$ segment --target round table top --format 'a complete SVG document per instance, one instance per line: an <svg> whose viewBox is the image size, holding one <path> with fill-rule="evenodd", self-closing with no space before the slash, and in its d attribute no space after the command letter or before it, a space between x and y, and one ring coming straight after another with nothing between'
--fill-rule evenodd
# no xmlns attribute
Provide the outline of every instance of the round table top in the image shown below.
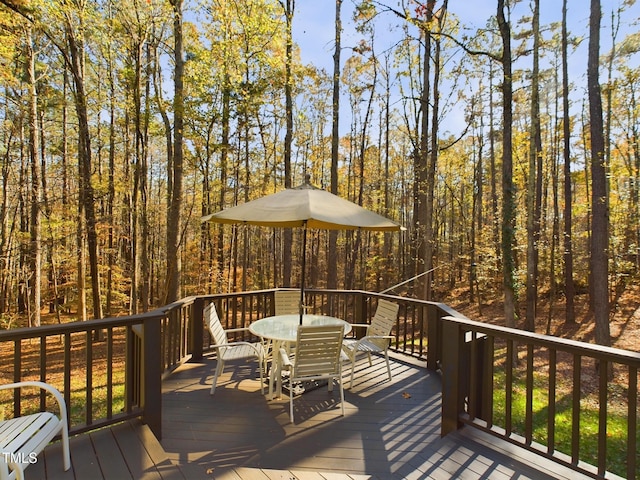
<svg viewBox="0 0 640 480"><path fill-rule="evenodd" d="M285 342L295 342L297 338L297 330L300 323L300 314L289 314L287 315L279 315L267 317L256 321L249 325L249 329L253 334L267 339ZM342 325L345 329L344 334L351 332L351 324L339 318L322 315L303 314L303 325L327 326L334 325Z"/></svg>

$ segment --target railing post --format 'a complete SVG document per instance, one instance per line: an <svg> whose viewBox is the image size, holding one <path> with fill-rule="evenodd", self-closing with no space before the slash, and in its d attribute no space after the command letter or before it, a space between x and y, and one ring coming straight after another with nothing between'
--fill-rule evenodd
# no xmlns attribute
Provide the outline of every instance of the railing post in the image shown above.
<svg viewBox="0 0 640 480"><path fill-rule="evenodd" d="M353 323L365 323L366 315L366 300L371 297L367 297L359 292L354 299L354 318Z"/></svg>
<svg viewBox="0 0 640 480"><path fill-rule="evenodd" d="M143 325L144 330L143 341L142 382L142 394L143 420L150 428L159 441L162 437L162 397L161 380L162 376L161 367L161 325L160 318L156 317L149 317L144 320Z"/></svg>
<svg viewBox="0 0 640 480"><path fill-rule="evenodd" d="M424 310L426 310L427 324L427 369L435 372L438 368L438 364L441 359L442 332L441 323L441 315L439 310L435 304L428 304Z"/></svg>
<svg viewBox="0 0 640 480"><path fill-rule="evenodd" d="M204 324L203 320L204 300L202 297L197 297L192 305L192 309L190 323L190 339L189 343L191 348L191 361L201 361L203 356L203 338Z"/></svg>
<svg viewBox="0 0 640 480"><path fill-rule="evenodd" d="M463 333L458 323L447 319L443 318L441 322L442 334L442 363L441 367L442 375L442 413L441 436L444 436L460 428L462 424L459 420L459 416L463 411L463 394L461 390L461 362L463 358Z"/></svg>

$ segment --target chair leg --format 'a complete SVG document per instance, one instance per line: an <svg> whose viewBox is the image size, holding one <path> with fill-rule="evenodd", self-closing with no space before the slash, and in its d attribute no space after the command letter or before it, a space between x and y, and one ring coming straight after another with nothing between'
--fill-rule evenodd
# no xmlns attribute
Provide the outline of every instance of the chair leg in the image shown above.
<svg viewBox="0 0 640 480"><path fill-rule="evenodd" d="M71 466L69 441L68 426L65 421L62 428L61 437L63 456L63 461L64 471L68 471Z"/></svg>
<svg viewBox="0 0 640 480"><path fill-rule="evenodd" d="M261 394L264 394L264 372L265 370L263 361L259 358L258 361L260 372L260 380Z"/></svg>
<svg viewBox="0 0 640 480"><path fill-rule="evenodd" d="M345 414L344 402L344 393L342 381L340 376L338 379L339 384L340 396L341 404L341 408L342 416L346 415Z"/></svg>
<svg viewBox="0 0 640 480"><path fill-rule="evenodd" d="M353 384L354 374L355 370L356 356L354 355L352 359L351 371L351 375L349 388L352 388Z"/></svg>
<svg viewBox="0 0 640 480"><path fill-rule="evenodd" d="M290 419L291 423L294 423L293 399L294 396L293 391L293 387L291 377L289 379L289 388L290 408Z"/></svg>
<svg viewBox="0 0 640 480"><path fill-rule="evenodd" d="M390 367L390 363L389 359L388 352L386 349L384 353L385 355L385 357L388 374L389 381L393 380L392 379L391 371Z"/></svg>
<svg viewBox="0 0 640 480"><path fill-rule="evenodd" d="M218 358L213 380L212 382L212 386L210 391L210 395L213 395L215 391L217 383L218 377L222 374L224 367L224 361L220 358Z"/></svg>

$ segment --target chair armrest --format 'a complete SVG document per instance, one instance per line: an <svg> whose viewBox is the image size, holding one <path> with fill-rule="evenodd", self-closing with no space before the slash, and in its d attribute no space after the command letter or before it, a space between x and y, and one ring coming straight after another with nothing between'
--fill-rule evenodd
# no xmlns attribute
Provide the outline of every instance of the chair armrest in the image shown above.
<svg viewBox="0 0 640 480"><path fill-rule="evenodd" d="M279 352L281 363L282 368L287 370L291 368L292 363L285 349L284 348L280 348Z"/></svg>
<svg viewBox="0 0 640 480"><path fill-rule="evenodd" d="M395 338L395 337L390 335L382 336L371 335L369 336L365 336L357 340L355 344L356 348L357 349L360 344L367 341L376 340L388 340L389 342Z"/></svg>
<svg viewBox="0 0 640 480"><path fill-rule="evenodd" d="M61 418L66 424L67 418L67 413L66 404L60 391L51 385L40 381L23 381L19 382L1 385L0 386L0 390L13 389L24 387L34 387L42 389L50 393L54 398L58 404Z"/></svg>
<svg viewBox="0 0 640 480"><path fill-rule="evenodd" d="M244 341L238 341L236 342L232 342L228 343L211 345L211 348L216 349L224 347L232 347L242 345L246 345L252 348L261 359L264 355L264 348L258 348L255 343Z"/></svg>
<svg viewBox="0 0 640 480"><path fill-rule="evenodd" d="M359 340L363 340L368 339L366 340L375 339L386 339L393 340L395 337L391 335L368 335L364 337Z"/></svg>
<svg viewBox="0 0 640 480"><path fill-rule="evenodd" d="M370 324L354 323L352 323L351 326L352 328L355 327L367 328L367 330L370 326Z"/></svg>
<svg viewBox="0 0 640 480"><path fill-rule="evenodd" d="M365 336L371 324L354 323L352 324L351 325L351 331L344 337L351 338L355 338L356 330L357 329L365 329Z"/></svg>
<svg viewBox="0 0 640 480"><path fill-rule="evenodd" d="M245 331L249 331L249 328L247 327L242 327L244 328L239 328L227 329L223 330L227 333L232 333Z"/></svg>

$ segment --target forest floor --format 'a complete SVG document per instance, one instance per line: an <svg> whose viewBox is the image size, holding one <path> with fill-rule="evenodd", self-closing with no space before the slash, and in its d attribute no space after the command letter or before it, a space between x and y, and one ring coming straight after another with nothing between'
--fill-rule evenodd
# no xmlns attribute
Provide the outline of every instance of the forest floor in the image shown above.
<svg viewBox="0 0 640 480"><path fill-rule="evenodd" d="M548 332L553 336L587 342L595 344L594 323L594 315L589 309L589 296L585 294L575 295L575 324L567 324L565 320L565 298L559 295L552 303L548 294L540 293L538 300L535 332L543 334ZM626 287L612 304L610 319L610 332L613 347L640 352L640 284L633 284ZM452 288L445 294L436 293L437 300L446 304L473 320L499 325L505 325L502 293L485 294L480 305L477 300L471 301L468 287ZM27 326L27 317L15 315L9 324L0 328L11 328ZM57 315L43 312L41 324L53 324L58 323ZM520 302L518 312L517 327L521 327L524 322L525 312L524 302ZM65 322L75 320L75 314L62 314L60 321Z"/></svg>
<svg viewBox="0 0 640 480"><path fill-rule="evenodd" d="M550 303L548 294L539 295L536 333L545 334L548 326L551 335L563 338L594 343L594 318L588 307L589 296L585 294L578 295L575 302L576 322L568 326L565 321L564 298L559 297ZM629 285L619 296L613 304L611 312L610 329L613 347L640 353L640 285ZM473 320L504 326L503 298L499 293L485 295L480 306L477 301L470 301L468 288L453 288L445 295L435 295L438 300L445 303ZM591 360L585 359L582 377L583 384L581 389L585 395L594 395L597 390L598 382L596 370ZM29 342L23 346L23 373L37 375L38 370L37 359L38 344ZM5 371L0 372L0 380L11 381L10 367L12 356L10 344L0 348L0 363ZM563 375L570 375L572 362L571 356L558 354L556 361L557 369ZM625 389L628 385L628 371L618 366L614 375L615 388ZM47 356L53 365L62 366L63 352L59 350ZM536 369L541 371L549 368L548 360L543 356L535 358ZM58 319L56 315L42 312L42 324L57 324ZM83 355L83 338L75 339L72 349L78 357ZM97 360L94 364L94 373L96 378L104 373L106 366L103 362ZM104 342L100 342L92 348L94 356L104 358ZM26 326L26 318L14 317L10 327ZM50 369L48 373L57 381L61 381L62 370ZM517 327L522 326L525 313L523 303L518 313ZM565 389L570 393L570 381L558 385L559 392ZM65 322L74 320L74 315L65 314L59 320ZM33 365L27 365L26 355L32 352ZM622 399L621 407L626 400Z"/></svg>
<svg viewBox="0 0 640 480"><path fill-rule="evenodd" d="M585 294L575 295L575 324L567 324L565 320L565 301L563 296L559 296L551 302L548 294L541 292L538 298L535 333L544 334L548 331L552 336L591 343L595 343L595 333L594 315L589 309L589 296ZM629 284L618 296L612 304L610 319L611 347L640 352L640 284ZM469 290L466 286L452 289L445 293L435 292L434 297L473 320L504 326L503 298L500 292L483 292L481 305L477 300L470 300ZM75 319L75 315L63 314L59 321L57 315L43 312L41 324L65 323ZM596 369L585 369L589 378L587 390L594 390L597 383ZM27 326L26 316L15 316L10 323L3 328ZM523 326L525 315L525 303L520 301L516 326L520 328ZM560 355L557 360L559 371L566 371L560 363L573 361ZM616 381L625 383L627 375L618 371ZM544 368L542 364L536 367Z"/></svg>
<svg viewBox="0 0 640 480"><path fill-rule="evenodd" d="M546 334L549 327L549 333L554 336L591 343L595 343L595 330L594 315L589 309L589 297L586 293L575 296L575 324L567 324L565 320L565 297L558 297L551 303L548 295L540 295L538 299L535 333ZM612 304L610 319L611 346L640 353L640 285L629 285ZM440 300L473 320L504 326L503 298L497 295L491 300L483 299L481 306L477 301L470 301L468 288L451 290L444 299ZM515 321L520 328L524 322L525 312L524 301L518 310L519 319Z"/></svg>
<svg viewBox="0 0 640 480"><path fill-rule="evenodd" d="M565 297L557 298L551 303L547 294L538 296L536 326L535 331L539 334L545 334L548 328L552 336L595 344L595 326L594 315L589 309L589 295L583 294L575 296L575 324L565 324ZM612 303L610 322L611 346L617 348L640 353L640 285L628 285ZM503 299L496 294L492 300L483 299L481 306L477 301L470 301L468 289L453 289L442 301L472 320L505 326L503 306ZM618 412L622 418L626 418L627 410L627 392L629 384L629 370L621 365L614 365L608 386L609 394L609 413ZM580 388L584 401L597 406L599 386L598 370L593 359L583 358L582 363L581 383ZM571 396L572 390L573 359L571 355L558 353L556 360L556 367L560 380L556 387L559 397ZM534 366L537 372L549 372L548 351L534 357ZM522 328L526 312L524 302L519 305L516 327ZM518 356L522 361L525 357L526 351L521 349Z"/></svg>
<svg viewBox="0 0 640 480"><path fill-rule="evenodd" d="M565 320L565 299L560 295L551 302L548 294L540 293L538 300L535 332L543 334L548 332L553 336L587 342L595 344L594 323L594 315L589 309L589 296L585 294L575 295L575 324L567 324ZM626 287L612 304L610 319L610 332L613 347L640 352L640 284L632 284ZM504 326L503 296L500 292L484 294L481 304L470 299L469 290L466 286L449 290L445 293L436 292L435 296L437 300L446 304L473 320ZM9 323L0 328L11 328L28 326L26 316L14 315ZM42 325L58 323L57 315L43 312L41 321ZM524 302L521 302L518 309L517 327L521 327L524 322L525 310ZM60 320L65 323L76 319L74 314L62 314Z"/></svg>

